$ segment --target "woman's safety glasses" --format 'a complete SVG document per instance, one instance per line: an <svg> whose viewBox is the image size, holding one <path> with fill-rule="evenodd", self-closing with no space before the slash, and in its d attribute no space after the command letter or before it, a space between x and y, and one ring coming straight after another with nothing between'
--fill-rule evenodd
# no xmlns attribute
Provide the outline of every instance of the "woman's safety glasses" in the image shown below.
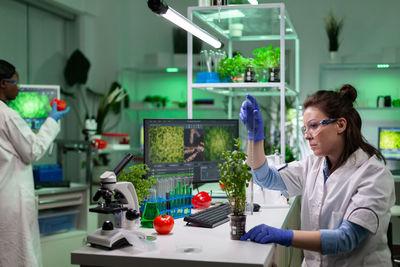
<svg viewBox="0 0 400 267"><path fill-rule="evenodd" d="M5 81L12 84L17 84L17 80L11 79L2 79Z"/></svg>
<svg viewBox="0 0 400 267"><path fill-rule="evenodd" d="M319 121L313 120L309 121L306 126L304 126L301 128L303 135L307 135L313 137L317 135L319 133L323 126L325 126L338 120L337 118L333 119L328 119Z"/></svg>

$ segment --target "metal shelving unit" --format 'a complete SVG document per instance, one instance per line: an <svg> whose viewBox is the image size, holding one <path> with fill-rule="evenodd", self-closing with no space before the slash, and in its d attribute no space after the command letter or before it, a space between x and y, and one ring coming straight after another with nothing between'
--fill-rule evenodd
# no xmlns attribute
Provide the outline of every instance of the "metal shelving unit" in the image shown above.
<svg viewBox="0 0 400 267"><path fill-rule="evenodd" d="M205 29L223 38L225 45L228 49L228 57L232 57L232 48L233 42L266 41L279 41L279 46L281 51L285 51L285 42L288 40L294 41L295 63L295 75L294 88L290 88L286 83L285 68L285 53L281 53L280 64L280 82L266 83L193 83L193 36L188 32L188 53L187 76L188 87L187 96L187 111L189 119L193 118L192 93L193 89L206 91L227 96L228 96L228 118L232 118L232 105L233 97L238 96L244 96L249 93L255 96L280 96L280 113L281 123L280 127L281 135L281 154L285 159L285 96L296 96L296 109L299 105L298 95L299 93L299 39L290 20L283 3L273 3L269 4L215 6L209 7L188 7L188 18L193 21L195 17L203 24ZM230 35L229 28L238 18L243 25L243 31L241 37L235 37ZM297 111L297 122L299 116ZM298 143L298 135L296 139Z"/></svg>

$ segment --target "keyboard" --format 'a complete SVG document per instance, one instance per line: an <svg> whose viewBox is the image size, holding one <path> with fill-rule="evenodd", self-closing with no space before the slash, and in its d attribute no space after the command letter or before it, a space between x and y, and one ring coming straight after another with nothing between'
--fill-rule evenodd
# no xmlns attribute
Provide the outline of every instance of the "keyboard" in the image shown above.
<svg viewBox="0 0 400 267"><path fill-rule="evenodd" d="M232 213L231 208L229 204L225 203L220 205L210 207L206 209L190 215L183 218L185 222L186 220L188 226L193 226L209 228L213 228L229 221L228 215Z"/></svg>

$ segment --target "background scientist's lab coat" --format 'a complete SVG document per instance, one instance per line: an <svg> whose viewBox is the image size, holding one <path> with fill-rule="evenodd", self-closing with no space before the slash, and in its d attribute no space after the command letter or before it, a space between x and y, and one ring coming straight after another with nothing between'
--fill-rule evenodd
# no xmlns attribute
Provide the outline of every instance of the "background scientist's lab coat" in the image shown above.
<svg viewBox="0 0 400 267"><path fill-rule="evenodd" d="M0 101L0 212L1 216L0 223L0 266L5 267L17 267L42 266L38 222L37 202L35 197L32 166L30 163L41 158L60 130L58 123L53 118L47 118L37 134L33 133L27 124L20 116L17 112L8 107L4 102Z"/></svg>

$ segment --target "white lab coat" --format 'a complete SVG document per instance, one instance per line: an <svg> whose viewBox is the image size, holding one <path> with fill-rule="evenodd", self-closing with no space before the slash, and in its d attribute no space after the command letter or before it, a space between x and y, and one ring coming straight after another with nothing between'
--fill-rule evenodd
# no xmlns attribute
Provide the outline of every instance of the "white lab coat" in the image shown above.
<svg viewBox="0 0 400 267"><path fill-rule="evenodd" d="M18 113L8 107L4 102L0 101L0 212L1 216L0 223L0 267L33 267L42 266L38 220L37 202L35 197L32 167L30 163L41 158L60 130L59 124L53 118L48 118L42 126L37 134L33 133L24 120L20 117Z"/></svg>
<svg viewBox="0 0 400 267"><path fill-rule="evenodd" d="M365 228L371 232L352 252L333 255L323 255L319 253L304 250L305 262L309 267L314 266L391 266L390 252L387 243L387 230L390 217L390 209L395 202L394 187L394 181L390 172L375 156L370 157L363 150L357 149L343 165L332 173L324 184L323 171L324 157L309 156L304 161L289 163L288 167L280 171L281 175L290 195L302 195L301 230L313 231L323 229L337 229L343 220L348 220Z"/></svg>

